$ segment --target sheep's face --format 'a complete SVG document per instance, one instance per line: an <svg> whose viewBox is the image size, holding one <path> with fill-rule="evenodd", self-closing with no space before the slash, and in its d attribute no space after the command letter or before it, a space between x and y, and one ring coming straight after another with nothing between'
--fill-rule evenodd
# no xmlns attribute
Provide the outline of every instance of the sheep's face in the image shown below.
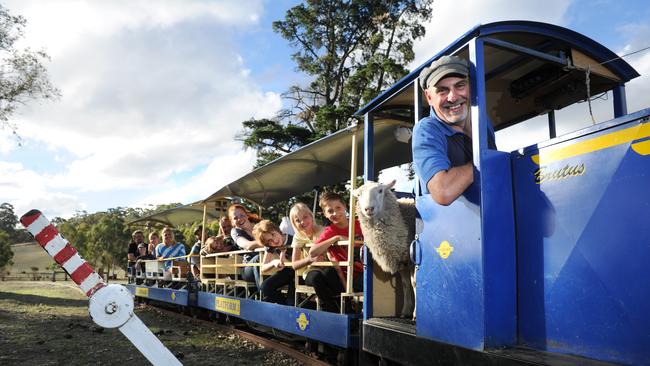
<svg viewBox="0 0 650 366"><path fill-rule="evenodd" d="M353 192L358 201L357 205L359 209L358 212L368 218L371 218L381 213L384 208L384 198L386 194L394 185L395 181L388 184L383 184L369 181L354 191Z"/></svg>

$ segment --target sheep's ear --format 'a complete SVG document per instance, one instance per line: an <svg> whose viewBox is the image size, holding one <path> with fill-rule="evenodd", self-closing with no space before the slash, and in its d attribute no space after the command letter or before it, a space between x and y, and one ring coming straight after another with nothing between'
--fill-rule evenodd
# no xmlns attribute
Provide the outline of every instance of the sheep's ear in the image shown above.
<svg viewBox="0 0 650 366"><path fill-rule="evenodd" d="M389 189L393 188L396 183L396 180L392 180L390 183L386 184L386 189L391 190Z"/></svg>
<svg viewBox="0 0 650 366"><path fill-rule="evenodd" d="M361 192L360 193L360 188L359 188L352 190L351 193L354 197L358 198Z"/></svg>

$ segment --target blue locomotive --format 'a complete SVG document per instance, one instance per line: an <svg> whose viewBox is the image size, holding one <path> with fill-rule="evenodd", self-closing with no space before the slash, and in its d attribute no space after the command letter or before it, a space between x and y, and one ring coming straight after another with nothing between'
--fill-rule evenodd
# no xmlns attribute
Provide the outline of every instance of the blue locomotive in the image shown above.
<svg viewBox="0 0 650 366"><path fill-rule="evenodd" d="M595 41L565 28L536 22L508 21L476 26L357 112L364 122L321 139L252 172L220 189L197 205L208 206L226 197L241 197L265 207L322 186L355 179L362 170L365 180L375 180L381 170L413 161L410 143L395 138L397 128L410 128L430 112L417 83L420 70L442 55L456 55L471 61L473 161L475 168L474 184L450 206L437 205L417 181L413 190L419 215L416 240L411 246L411 256L417 271L417 322L397 318L401 296L394 278L374 266L369 252L365 255L364 293L356 299L364 311L337 313L267 303L204 286L199 289L178 290L129 285L134 295L227 314L356 352L360 363L382 360L408 364L650 364L650 279L642 270L650 260L650 170L650 108L627 114L624 84L639 75L629 64ZM568 125L555 112L608 92L613 102L613 119L557 136ZM525 130L545 130L549 138L511 152L488 149L487 137L491 128L497 131L497 142L523 126Z"/></svg>

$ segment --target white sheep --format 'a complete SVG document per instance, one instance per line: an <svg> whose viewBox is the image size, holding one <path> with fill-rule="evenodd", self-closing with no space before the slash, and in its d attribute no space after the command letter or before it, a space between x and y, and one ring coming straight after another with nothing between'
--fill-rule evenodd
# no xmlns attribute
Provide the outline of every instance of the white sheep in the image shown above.
<svg viewBox="0 0 650 366"><path fill-rule="evenodd" d="M414 200L404 199L398 200L391 190L395 183L384 184L369 181L351 193L357 198L357 213L364 236L365 242L375 261L383 271L393 274L400 272L403 291L405 297L401 313L402 318L412 315L415 320L415 271L409 256L409 247L414 238L416 209Z"/></svg>

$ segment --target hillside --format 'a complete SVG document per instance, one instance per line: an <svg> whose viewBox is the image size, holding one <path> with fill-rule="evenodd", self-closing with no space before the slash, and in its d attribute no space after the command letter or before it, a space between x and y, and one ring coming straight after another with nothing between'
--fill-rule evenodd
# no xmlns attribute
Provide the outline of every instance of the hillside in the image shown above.
<svg viewBox="0 0 650 366"><path fill-rule="evenodd" d="M24 273L32 273L31 267L38 267L38 272L45 272L47 267L48 267L53 263L53 259L35 242L32 243L18 244L12 246L11 248L14 253L13 260L14 264L10 269L11 273L15 274Z"/></svg>
<svg viewBox="0 0 650 366"><path fill-rule="evenodd" d="M32 272L31 267L37 267L39 272L48 272L47 268L55 261L35 242L32 243L27 243L12 245L12 250L14 253L13 261L14 263L10 270L12 274L28 273ZM125 275L122 269L117 270L118 278L123 278Z"/></svg>

